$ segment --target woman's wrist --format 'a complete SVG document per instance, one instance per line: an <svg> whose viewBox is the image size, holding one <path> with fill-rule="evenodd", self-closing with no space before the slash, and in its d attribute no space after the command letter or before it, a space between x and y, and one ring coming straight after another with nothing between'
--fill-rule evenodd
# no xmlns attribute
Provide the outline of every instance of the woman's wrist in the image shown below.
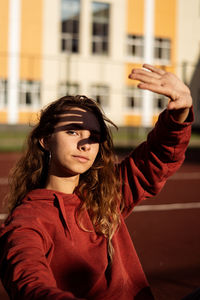
<svg viewBox="0 0 200 300"><path fill-rule="evenodd" d="M182 108L184 109L175 110L171 110L170 113L175 121L179 122L180 123L184 123L186 120L189 114L190 108Z"/></svg>

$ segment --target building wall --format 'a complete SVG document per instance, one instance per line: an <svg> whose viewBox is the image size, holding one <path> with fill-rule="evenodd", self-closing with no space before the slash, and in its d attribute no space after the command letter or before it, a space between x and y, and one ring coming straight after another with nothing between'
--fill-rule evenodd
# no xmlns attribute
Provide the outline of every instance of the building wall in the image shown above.
<svg viewBox="0 0 200 300"><path fill-rule="evenodd" d="M177 34L177 73L180 78L189 86L190 86L193 99L194 110L195 114L195 118L194 127L200 128L200 116L199 112L200 102L200 29L200 1L198 0L185 1L179 0L178 3L178 11Z"/></svg>
<svg viewBox="0 0 200 300"><path fill-rule="evenodd" d="M92 0L81 0L80 33L80 52L76 54L67 54L60 51L61 32L61 0L40 0L21 0L21 18L20 53L19 57L20 63L20 80L40 82L41 86L40 102L35 106L19 106L19 123L26 123L33 119L40 107L59 97L60 93L60 84L68 82L80 84L79 93L91 96L91 84L103 84L109 86L109 105L104 108L109 117L119 125L125 125L142 126L141 110L133 108L127 108L126 99L126 91L128 87L134 87L137 83L127 79L132 67L141 67L145 60L127 56L127 35L144 35L144 14L145 0L98 0L98 2L109 3L111 7L110 24L110 47L108 56L91 55L91 6ZM174 72L189 81L194 71L193 65L199 60L199 45L200 11L198 0L155 0L155 23L154 27L155 37L171 39L171 58L165 69ZM7 78L8 66L8 24L9 0L0 0L0 78ZM0 107L0 123L6 122L7 118L6 107ZM155 108L152 117L152 125L154 124L160 110ZM188 62L185 76L182 67L184 61ZM154 64L160 65L160 61L154 59Z"/></svg>
<svg viewBox="0 0 200 300"><path fill-rule="evenodd" d="M8 50L9 44L9 24L10 20L9 19L10 1L0 1L0 80L6 79L8 88L8 80L11 73L8 74L9 64L9 60L14 57L16 66L20 65L18 71L20 80L30 81L41 80L42 56L41 48L42 42L42 29L43 31L42 23L43 13L42 8L43 0L21 0L19 3L21 12L20 13L19 28L20 26L19 35L15 37L20 46L18 51L15 53L12 49ZM23 105L19 107L16 119L18 123L27 123L31 121L34 109L32 105L31 107ZM9 115L8 110L8 106L12 110L16 106L8 105L8 98L7 100L7 104L1 102L0 119L0 123L8 122ZM18 93L19 91L20 81L17 85ZM10 88L14 88L12 84ZM18 19L17 15L15 19Z"/></svg>
<svg viewBox="0 0 200 300"><path fill-rule="evenodd" d="M42 54L43 58L42 65L42 80L41 101L41 105L44 105L53 100L57 99L57 93L59 77L59 69L61 64L59 57L60 51L59 53L60 19L60 1L56 0L51 0L51 5L49 5L49 0L43 0L43 33Z"/></svg>
<svg viewBox="0 0 200 300"><path fill-rule="evenodd" d="M2 79L2 80L6 79L8 74L7 70L8 62L8 18L9 4L7 0L4 0L0 1L0 79ZM7 121L7 112L4 106L5 105L0 105L0 122L2 123L6 123Z"/></svg>
<svg viewBox="0 0 200 300"><path fill-rule="evenodd" d="M155 0L154 7L154 33L155 37L160 38L167 38L171 40L171 58L169 64L165 65L165 69L172 72L175 72L176 54L176 26L177 4L177 0L171 0L167 1L163 0ZM145 10L144 0L128 0L127 11L127 34L142 35L144 36L144 8ZM126 69L126 79L125 84L128 86L136 86L138 82L128 79L128 76L133 68L141 67L145 62L142 58L140 61L137 58L134 62L134 59L127 58ZM141 113L136 112L132 111L132 112L128 111L124 121L126 125L141 126L142 124ZM152 116L152 126L157 119L160 110L154 110L154 114ZM159 60L154 59L154 64L159 66L160 64Z"/></svg>
<svg viewBox="0 0 200 300"><path fill-rule="evenodd" d="M193 0L189 1L185 0L178 0L177 21L177 42L178 40L177 47L177 73L181 78L189 83L194 70L195 65L198 63L200 54L200 0ZM183 63L187 63L184 68Z"/></svg>
<svg viewBox="0 0 200 300"><path fill-rule="evenodd" d="M21 0L21 48L20 53L21 51L20 60L20 79L41 80L41 75L42 41L43 35L42 37L43 26L42 28L43 13L43 9L42 5L44 0Z"/></svg>
<svg viewBox="0 0 200 300"><path fill-rule="evenodd" d="M8 17L9 1L5 0L1 0L0 3L0 77L4 78L7 77L7 62L8 44Z"/></svg>
<svg viewBox="0 0 200 300"><path fill-rule="evenodd" d="M112 119L119 124L123 122L120 115L122 100L121 102L124 83L124 64L123 60L124 52L125 14L125 0L107 0L106 3L110 3L111 7L110 32L110 49L109 56L91 55L90 43L91 37L91 8L92 0L81 0L81 30L80 53L76 54L68 54L60 52L60 22L60 8L57 1L53 0L50 7L48 0L44 0L44 21L43 25L44 31L43 54L45 58L43 62L43 75L42 80L43 86L42 101L44 105L59 95L59 83L67 81L80 84L80 94L91 95L90 86L93 84L104 84L110 86L110 99L108 108L105 110L108 115L112 115ZM101 3L106 1L97 1Z"/></svg>
<svg viewBox="0 0 200 300"><path fill-rule="evenodd" d="M131 1L133 0L128 0L127 3L127 21L126 28L127 33L132 34L143 34L144 30L144 25L143 27L144 21L144 0L137 0Z"/></svg>
<svg viewBox="0 0 200 300"><path fill-rule="evenodd" d="M155 0L155 35L156 37L169 38L171 39L171 63L172 67L175 63L176 59L176 24L177 18L176 20L177 10L177 0L167 0L169 1L161 0Z"/></svg>

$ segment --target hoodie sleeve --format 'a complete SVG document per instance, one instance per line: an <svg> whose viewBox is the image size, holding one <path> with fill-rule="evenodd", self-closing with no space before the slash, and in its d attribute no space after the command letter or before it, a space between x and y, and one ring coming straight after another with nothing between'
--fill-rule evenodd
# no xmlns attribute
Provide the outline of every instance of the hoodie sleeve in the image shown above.
<svg viewBox="0 0 200 300"><path fill-rule="evenodd" d="M124 217L128 216L136 204L137 204L142 200L156 195L163 187L168 177L172 175L181 165L185 158L185 152L187 148L191 134L191 124L193 120L193 110L191 109L188 117L185 123L180 123L175 121L169 111L166 110L161 113L157 122L153 130L148 134L147 141L138 146L128 157L123 160L119 166L120 177L122 184L122 205L123 209L122 214Z"/></svg>
<svg viewBox="0 0 200 300"><path fill-rule="evenodd" d="M0 275L4 286L11 299L30 300L46 300L44 299L53 300L76 300L81 299L74 296L72 293L58 289L53 274L49 265L48 259L47 246L48 242L45 237L41 233L41 231L34 226L32 227L24 225L15 226L11 224L1 229L0 240Z"/></svg>

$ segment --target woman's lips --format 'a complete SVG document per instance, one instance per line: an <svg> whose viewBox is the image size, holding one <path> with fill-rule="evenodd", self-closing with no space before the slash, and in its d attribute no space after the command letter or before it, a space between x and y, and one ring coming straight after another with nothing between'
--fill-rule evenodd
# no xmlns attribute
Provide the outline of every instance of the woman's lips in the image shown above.
<svg viewBox="0 0 200 300"><path fill-rule="evenodd" d="M89 161L89 158L84 156L74 155L73 156L74 158L80 162L84 163Z"/></svg>

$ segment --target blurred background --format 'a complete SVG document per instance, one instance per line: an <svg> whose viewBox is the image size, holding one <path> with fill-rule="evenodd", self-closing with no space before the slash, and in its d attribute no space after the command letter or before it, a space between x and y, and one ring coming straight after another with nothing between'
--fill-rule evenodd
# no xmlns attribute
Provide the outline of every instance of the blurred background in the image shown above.
<svg viewBox="0 0 200 300"><path fill-rule="evenodd" d="M200 206L198 193L200 176L200 26L200 0L48 0L0 0L0 174L0 188L1 200L7 194L8 172L19 157L27 133L37 120L40 109L47 104L61 96L80 94L90 96L100 103L104 111L119 127L119 131L113 133L117 153L120 159L147 136L146 135L156 122L159 114L165 107L168 100L164 97L137 89L137 82L128 79L128 75L133 67L141 67L143 63L150 63L174 73L190 87L194 102L195 120L193 127L191 141L186 156L186 161L179 171L168 182L160 194L152 200L148 200L136 209L134 214L127 220L128 227L142 263L157 300L177 300L191 292L200 285L200 231ZM0 217L1 223L6 215L6 207L0 200ZM0 286L0 299L8 299L4 290Z"/></svg>
<svg viewBox="0 0 200 300"><path fill-rule="evenodd" d="M94 98L99 102L109 117L120 127L134 127L135 131L139 128L149 128L154 125L161 110L165 107L167 99L158 95L148 95L148 102L144 92L136 88L137 82L128 79L128 75L133 67L140 67L144 62L153 64L175 73L191 88L195 111L199 110L200 94L199 82L200 72L200 64L199 60L200 50L200 0L194 0L101 0L97 1L87 0L0 0L0 124L19 125L33 124L37 118L38 111L49 102L67 94L83 94ZM200 128L200 116L196 113L194 128Z"/></svg>

